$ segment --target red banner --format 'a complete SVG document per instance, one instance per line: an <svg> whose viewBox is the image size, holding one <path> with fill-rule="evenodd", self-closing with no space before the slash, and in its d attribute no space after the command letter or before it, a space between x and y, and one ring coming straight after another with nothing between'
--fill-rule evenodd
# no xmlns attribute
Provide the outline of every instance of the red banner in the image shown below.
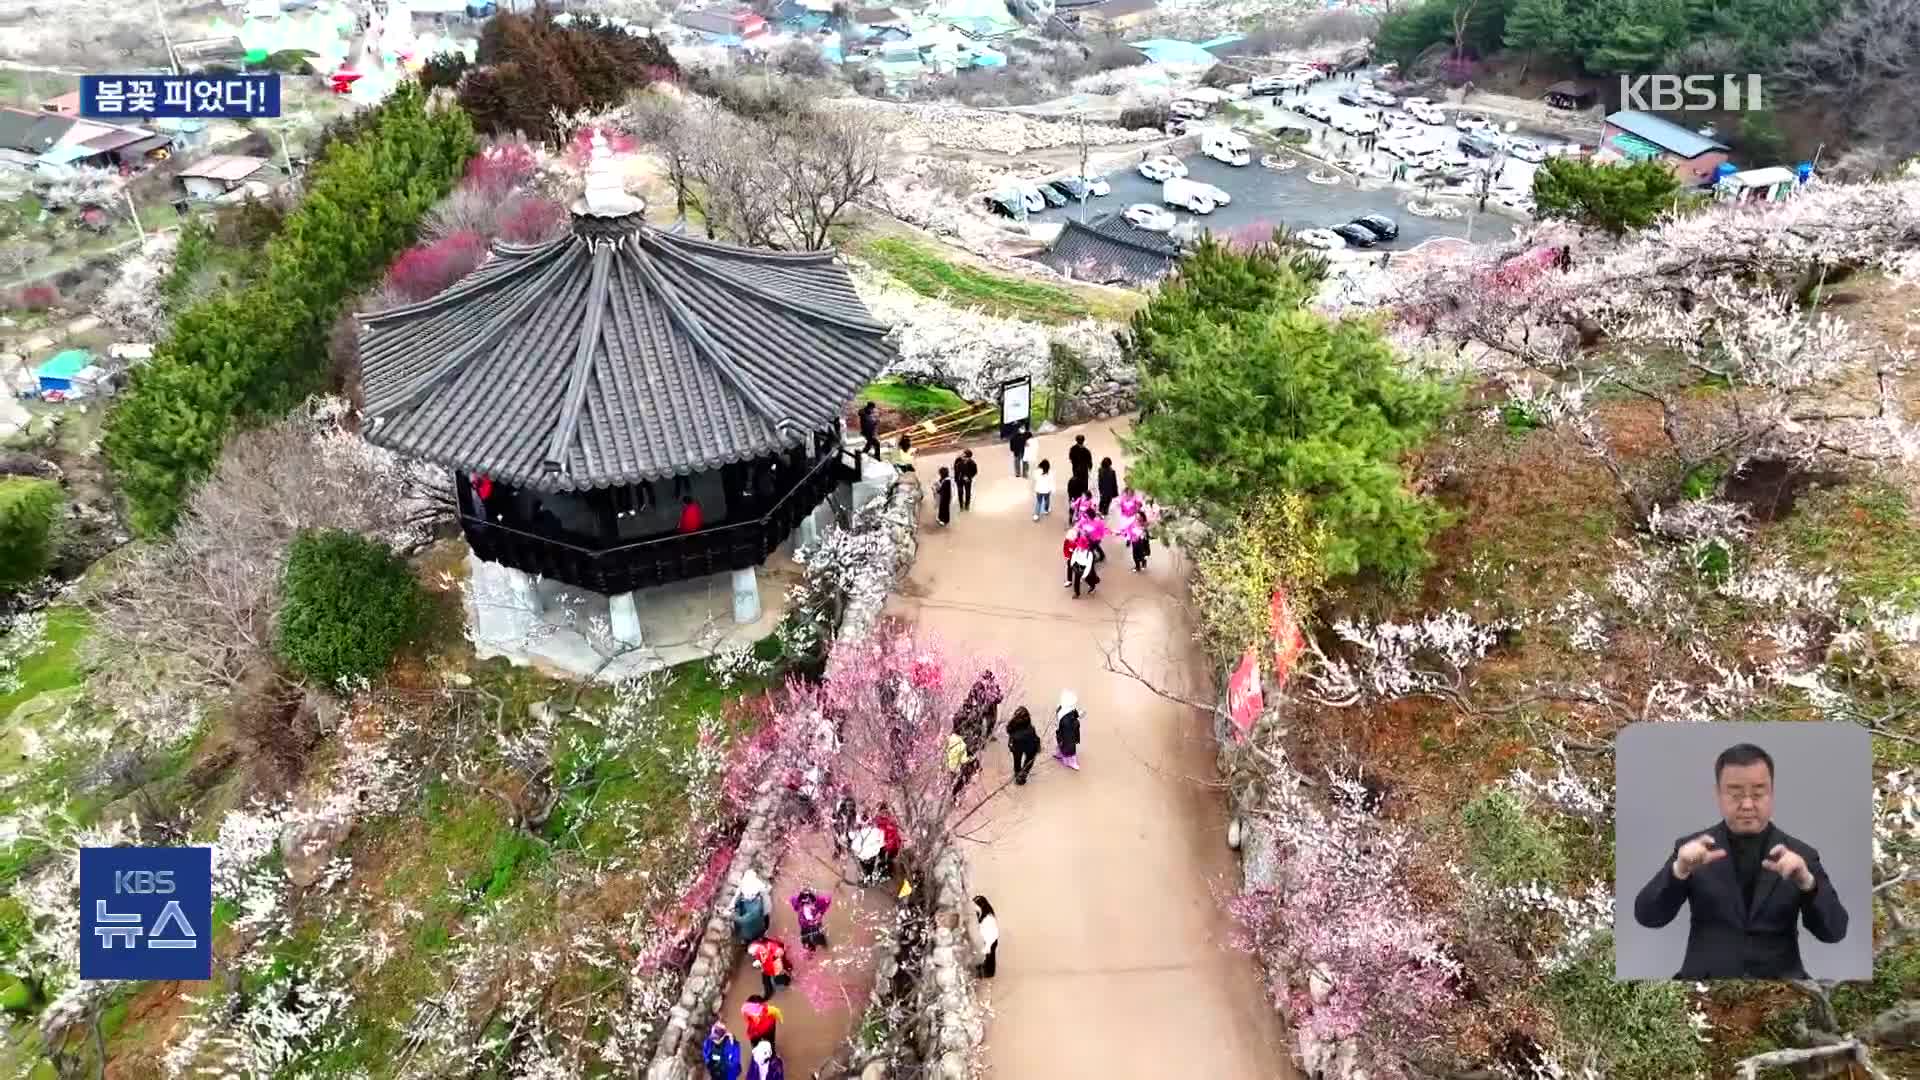
<svg viewBox="0 0 1920 1080"><path fill-rule="evenodd" d="M1256 649L1249 649L1238 667L1229 678L1228 689L1229 714L1239 731L1239 737L1243 739L1260 715L1263 707L1263 693Z"/></svg>
<svg viewBox="0 0 1920 1080"><path fill-rule="evenodd" d="M1271 634L1274 645L1275 679L1277 687L1284 687L1293 666L1305 647L1304 639L1296 619L1293 615L1284 589L1275 590L1272 598L1271 619Z"/></svg>

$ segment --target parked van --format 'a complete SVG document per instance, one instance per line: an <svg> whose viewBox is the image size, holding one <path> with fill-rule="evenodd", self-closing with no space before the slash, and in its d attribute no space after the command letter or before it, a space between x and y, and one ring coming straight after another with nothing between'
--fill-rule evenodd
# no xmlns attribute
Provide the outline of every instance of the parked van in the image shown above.
<svg viewBox="0 0 1920 1080"><path fill-rule="evenodd" d="M1202 134L1201 149L1204 155L1232 166L1245 166L1251 163L1249 140L1243 135L1226 128L1217 128Z"/></svg>
<svg viewBox="0 0 1920 1080"><path fill-rule="evenodd" d="M1163 183L1162 200L1164 204L1184 209L1195 214L1210 214L1219 204L1213 197L1214 188L1210 185L1182 178L1170 178Z"/></svg>

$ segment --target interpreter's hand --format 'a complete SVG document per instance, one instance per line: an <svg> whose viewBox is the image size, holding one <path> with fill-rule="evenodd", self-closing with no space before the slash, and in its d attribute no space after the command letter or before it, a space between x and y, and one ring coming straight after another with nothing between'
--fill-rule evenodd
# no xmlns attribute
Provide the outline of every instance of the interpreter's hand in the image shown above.
<svg viewBox="0 0 1920 1080"><path fill-rule="evenodd" d="M1717 842L1711 834L1703 833L1680 847L1672 865L1672 875L1681 880L1687 880L1694 871L1705 865L1726 857L1727 852L1717 847Z"/></svg>
<svg viewBox="0 0 1920 1080"><path fill-rule="evenodd" d="M1791 882L1802 892L1812 891L1816 884L1814 876L1802 857L1784 844L1776 844L1768 853L1768 857L1761 862L1763 868L1774 872Z"/></svg>

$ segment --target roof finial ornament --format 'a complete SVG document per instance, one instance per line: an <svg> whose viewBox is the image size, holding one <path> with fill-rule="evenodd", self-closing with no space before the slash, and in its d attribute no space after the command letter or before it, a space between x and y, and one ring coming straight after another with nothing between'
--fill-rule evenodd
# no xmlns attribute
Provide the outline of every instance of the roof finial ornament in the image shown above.
<svg viewBox="0 0 1920 1080"><path fill-rule="evenodd" d="M623 176L613 157L609 141L603 132L596 129L591 137L589 161L586 168L583 197L574 204L573 213L577 215L611 218L644 213L645 202L625 191Z"/></svg>

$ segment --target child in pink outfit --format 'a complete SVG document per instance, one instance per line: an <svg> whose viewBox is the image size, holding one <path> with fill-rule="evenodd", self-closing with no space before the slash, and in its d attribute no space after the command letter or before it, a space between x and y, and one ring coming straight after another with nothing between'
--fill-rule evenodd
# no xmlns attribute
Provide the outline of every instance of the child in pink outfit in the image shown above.
<svg viewBox="0 0 1920 1080"><path fill-rule="evenodd" d="M828 943L824 928L824 920L831 903L831 897L818 895L808 887L804 887L790 898L790 903L796 914L800 930L802 944L810 952L827 947Z"/></svg>

